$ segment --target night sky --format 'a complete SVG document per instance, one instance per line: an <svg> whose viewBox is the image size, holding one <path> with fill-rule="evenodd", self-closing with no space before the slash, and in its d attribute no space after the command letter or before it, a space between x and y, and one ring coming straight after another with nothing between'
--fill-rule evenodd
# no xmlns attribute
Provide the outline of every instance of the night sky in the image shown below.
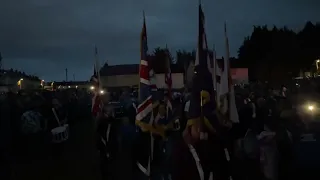
<svg viewBox="0 0 320 180"><path fill-rule="evenodd" d="M88 80L93 73L94 45L96 44L99 51L99 58L102 65L107 61L111 64L128 64L139 63L139 41L142 24L142 11L145 10L146 16L149 49L168 44L169 49L173 52L178 49L196 49L197 39L198 9L198 0L70 0L0 0L0 51L3 57L3 65L5 69L12 68L24 71L29 74L36 75L47 81L55 80L59 81L65 79L65 68L69 69L69 79L73 79L71 74L75 74L76 80ZM235 57L244 37L251 34L253 25L268 25L287 26L295 30L301 29L308 20L313 22L320 21L320 1L315 0L212 0L202 0L203 8L206 19L206 29L208 41L211 47L215 44L219 57L225 54L223 34L223 23L227 21L231 55Z"/></svg>

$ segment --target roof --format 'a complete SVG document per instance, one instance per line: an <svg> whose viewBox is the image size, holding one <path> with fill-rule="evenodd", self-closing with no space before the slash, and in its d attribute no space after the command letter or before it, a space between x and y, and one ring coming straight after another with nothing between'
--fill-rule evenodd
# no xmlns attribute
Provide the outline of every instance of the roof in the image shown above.
<svg viewBox="0 0 320 180"><path fill-rule="evenodd" d="M124 75L137 74L139 71L139 64L127 64L123 65L118 65L108 66L101 69L100 74L102 76L107 76L120 75Z"/></svg>
<svg viewBox="0 0 320 180"><path fill-rule="evenodd" d="M115 65L109 66L111 65L105 65L102 69L101 67L100 74L102 76L108 76L121 75L125 75L138 74L139 70L139 64L125 64L123 65ZM174 73L184 73L184 68L180 66L177 64L171 64L171 72ZM241 62L233 58L230 58L230 64L231 68L241 68ZM155 66L154 69L155 73L159 74L165 72L165 69L160 69L164 67L159 67ZM221 69L224 66L223 59L217 59L218 63L218 65Z"/></svg>
<svg viewBox="0 0 320 180"><path fill-rule="evenodd" d="M102 76L108 76L121 75L125 75L138 74L139 70L139 64L127 64L123 65L118 65L108 66L101 69L100 74ZM174 73L182 73L184 72L183 68L181 68L177 65L176 64L172 64L171 67L171 72ZM159 74L160 73L164 73L165 71L164 69L154 68L155 73Z"/></svg>
<svg viewBox="0 0 320 180"><path fill-rule="evenodd" d="M73 81L65 82L67 81L63 81L61 82L54 82L55 87L56 86L61 86L59 85L63 86L67 86L82 85L86 85L90 83L89 81ZM46 85L50 86L51 84L51 82L46 82Z"/></svg>
<svg viewBox="0 0 320 180"><path fill-rule="evenodd" d="M40 81L39 77L31 75L28 75L23 72L11 69L9 70L0 70L0 75L13 77L14 78L19 78L17 79L23 78L36 81Z"/></svg>

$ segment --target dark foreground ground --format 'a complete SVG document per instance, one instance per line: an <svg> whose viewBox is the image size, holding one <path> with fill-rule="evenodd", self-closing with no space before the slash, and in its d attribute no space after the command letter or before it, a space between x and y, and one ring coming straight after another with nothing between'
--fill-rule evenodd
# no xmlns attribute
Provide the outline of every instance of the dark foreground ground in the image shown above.
<svg viewBox="0 0 320 180"><path fill-rule="evenodd" d="M17 157L13 166L14 180L23 180L27 179L34 180L70 180L74 179L93 180L100 180L101 178L98 157L98 152L96 151L93 139L93 129L92 122L88 121L84 121L78 122L71 131L68 143L65 145L64 150L60 157L53 157L46 154L49 152L41 152L45 155L39 158L33 158L33 160L18 160L22 158ZM126 148L123 152L119 152L115 162L112 166L113 167L111 171L115 172L115 179L131 179L132 170L130 162L131 158L131 149Z"/></svg>

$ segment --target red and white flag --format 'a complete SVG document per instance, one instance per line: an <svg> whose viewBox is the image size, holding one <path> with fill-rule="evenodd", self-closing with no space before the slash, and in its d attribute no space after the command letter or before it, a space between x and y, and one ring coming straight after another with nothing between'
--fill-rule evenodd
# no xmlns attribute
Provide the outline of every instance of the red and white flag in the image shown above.
<svg viewBox="0 0 320 180"><path fill-rule="evenodd" d="M92 84L92 88L94 96L93 95L92 102L92 113L93 117L96 117L102 112L103 104L100 94L100 85L101 87L100 80L99 66L98 59L98 51L96 46L95 48L95 57L94 68L94 72L90 80L91 80Z"/></svg>

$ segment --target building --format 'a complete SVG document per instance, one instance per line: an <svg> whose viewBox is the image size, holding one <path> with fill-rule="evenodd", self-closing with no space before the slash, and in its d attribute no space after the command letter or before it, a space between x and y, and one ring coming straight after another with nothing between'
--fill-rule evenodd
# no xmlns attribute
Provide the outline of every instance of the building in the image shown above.
<svg viewBox="0 0 320 180"><path fill-rule="evenodd" d="M102 70L100 74L101 78L102 85L105 87L110 88L130 87L134 86L138 86L139 82L139 64L130 64L126 65L122 65L108 66ZM173 64L171 68L172 74L173 87L171 88L178 89L183 88L184 84L184 80L183 69L179 69L179 67ZM162 88L166 87L165 86L165 72L160 70L156 68L154 69L155 73L157 87Z"/></svg>
<svg viewBox="0 0 320 180"><path fill-rule="evenodd" d="M67 81L63 81L61 82L49 82L45 83L43 88L46 89L50 90L63 89L81 89L90 89L91 85L92 84L88 81L71 81L65 82Z"/></svg>
<svg viewBox="0 0 320 180"><path fill-rule="evenodd" d="M127 87L138 86L139 82L139 74L138 76L139 68L139 64L129 64L125 65L106 66L100 70L101 81L103 86L110 89L115 88ZM185 87L185 82L190 84L192 80L194 64L191 64L184 74L184 69L180 67L176 64L172 64L171 66L173 89L180 89ZM234 84L235 83L248 83L248 68L232 68L231 71ZM165 78L164 71L157 68L154 68L156 80L157 87L161 88L165 88Z"/></svg>
<svg viewBox="0 0 320 180"><path fill-rule="evenodd" d="M231 73L232 83L235 84L243 83L246 84L249 82L248 72L248 68L243 68L237 67L233 64L231 62ZM191 62L188 67L186 71L186 82L189 88L190 87L192 86L192 80L194 73L194 64L195 63ZM223 69L224 68L223 61L222 59L217 59L219 68ZM233 61L235 61L234 59Z"/></svg>
<svg viewBox="0 0 320 180"><path fill-rule="evenodd" d="M27 75L18 71L8 70L1 70L0 73L0 85L2 90L5 91L10 90L8 89L15 90L23 89L27 90L34 89L38 89L41 85L41 81L38 77L34 76Z"/></svg>

